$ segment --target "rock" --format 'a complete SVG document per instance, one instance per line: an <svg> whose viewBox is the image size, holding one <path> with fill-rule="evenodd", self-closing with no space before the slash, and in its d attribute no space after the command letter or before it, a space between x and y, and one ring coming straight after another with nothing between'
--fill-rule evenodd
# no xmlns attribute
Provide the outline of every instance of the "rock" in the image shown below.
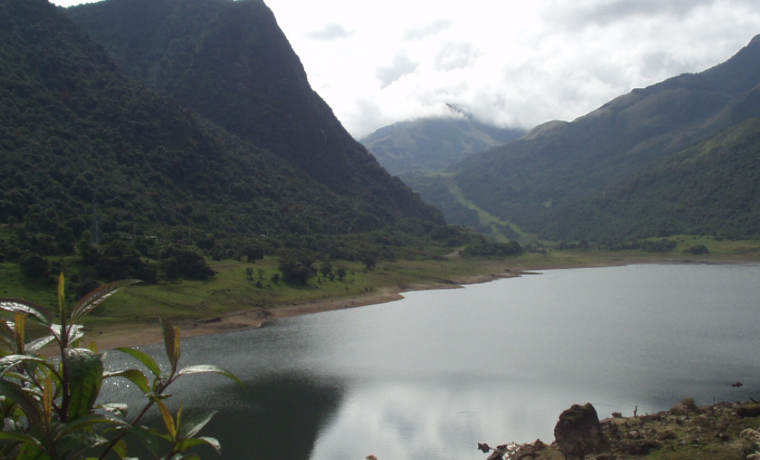
<svg viewBox="0 0 760 460"><path fill-rule="evenodd" d="M641 456L645 456L662 447L662 446L658 441L646 439L641 440L626 441L620 444L619 447L622 451L630 455Z"/></svg>
<svg viewBox="0 0 760 460"><path fill-rule="evenodd" d="M745 404L737 407L737 415L741 418L755 417L760 416L760 404Z"/></svg>
<svg viewBox="0 0 760 460"><path fill-rule="evenodd" d="M591 404L587 403L583 406L575 405L561 413L554 430L555 441L565 456L576 456L582 459L588 454L600 453L608 449L609 445L604 435L596 410Z"/></svg>
<svg viewBox="0 0 760 460"><path fill-rule="evenodd" d="M699 413L700 411L696 405L693 399L687 398L671 407L668 412L671 415L684 416Z"/></svg>
<svg viewBox="0 0 760 460"><path fill-rule="evenodd" d="M613 412L612 414L612 418L623 418L622 413L618 412Z"/></svg>

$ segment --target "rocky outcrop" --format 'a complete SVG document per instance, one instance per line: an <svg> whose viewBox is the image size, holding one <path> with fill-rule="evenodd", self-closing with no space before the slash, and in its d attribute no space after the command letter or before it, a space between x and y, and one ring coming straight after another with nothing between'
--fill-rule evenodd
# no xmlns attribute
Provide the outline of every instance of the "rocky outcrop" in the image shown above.
<svg viewBox="0 0 760 460"><path fill-rule="evenodd" d="M574 456L584 460L585 455L604 452L609 446L603 431L596 411L592 404L588 403L582 406L575 405L561 413L554 430L555 441L565 456Z"/></svg>
<svg viewBox="0 0 760 460"><path fill-rule="evenodd" d="M531 444L508 444L494 449L483 443L486 452L492 451L490 459L530 460L555 460L586 457L596 460L636 460L651 454L658 455L663 458L697 458L705 454L711 458L744 458L750 452L757 452L760 459L760 434L745 427L760 425L760 403L717 403L710 406L697 407L693 400L687 399L662 412L628 417L616 416L595 422L596 414L591 405L573 406L562 414L555 430L556 441L551 445L545 445L539 441ZM591 453L596 432L600 435L608 445L601 453ZM576 440L568 446L567 440Z"/></svg>
<svg viewBox="0 0 760 460"><path fill-rule="evenodd" d="M670 408L668 412L670 415L681 416L685 416L693 414L698 414L700 411L694 400L690 398L687 398L674 405Z"/></svg>

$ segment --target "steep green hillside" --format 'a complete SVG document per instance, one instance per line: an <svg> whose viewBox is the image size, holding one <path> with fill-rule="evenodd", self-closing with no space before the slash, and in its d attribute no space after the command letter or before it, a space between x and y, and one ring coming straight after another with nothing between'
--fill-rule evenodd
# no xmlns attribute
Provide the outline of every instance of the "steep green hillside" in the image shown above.
<svg viewBox="0 0 760 460"><path fill-rule="evenodd" d="M584 203L602 198L617 187L673 154L715 135L728 128L760 114L760 35L727 62L701 73L682 75L644 89L637 89L572 122L551 122L536 128L521 139L483 153L473 155L448 169L447 180L454 181L465 198L484 210L503 220L517 225L525 231L549 237L591 235L586 219L578 215ZM436 193L441 187L433 183L415 182L414 187L427 200L443 209L451 208L446 203L460 201L456 196ZM635 234L635 222L623 220L615 234ZM731 181L720 192L733 194ZM448 215L450 222L460 223ZM743 210L732 208L739 214Z"/></svg>
<svg viewBox="0 0 760 460"><path fill-rule="evenodd" d="M193 252L176 249L187 245L219 258L259 258L263 249L270 254L287 247L320 252L324 257L355 258L367 254L380 257L396 254L385 246L422 243L441 221L439 213L421 202L396 179L392 179L366 154L366 162L381 172L388 187L357 173L354 180L365 183L351 196L338 194L294 163L240 139L168 97L160 95L124 75L107 53L69 20L66 14L44 0L0 0L0 221L0 260L28 262L29 277L44 276L43 256L58 268L81 263L91 278L104 279L127 276L156 279L156 264L143 258L161 259L160 273L181 273L198 262L198 278L210 276ZM421 254L426 251L406 249L406 254ZM376 234L356 235L374 229Z"/></svg>
<svg viewBox="0 0 760 460"><path fill-rule="evenodd" d="M408 216L441 223L440 213L425 204L399 181L386 173L369 153L347 133L324 101L310 88L303 67L277 24L271 12L261 0L230 1L224 0L106 0L67 9L69 16L105 48L129 74L215 122L234 134L289 161L292 166L310 176L334 192L370 206L378 213L374 226Z"/></svg>
<svg viewBox="0 0 760 460"><path fill-rule="evenodd" d="M574 240L584 238L591 238L612 243L619 239L680 234L714 235L735 239L747 239L757 237L760 225L760 118L752 118L702 143L666 158L607 192L604 197L575 204L559 212L543 224L543 234L550 238Z"/></svg>
<svg viewBox="0 0 760 460"><path fill-rule="evenodd" d="M381 128L360 141L378 160L383 167L392 174L408 177L409 173L422 172L443 169L471 155L509 142L525 134L524 130L500 128L483 124L468 118L428 118L405 122L401 122Z"/></svg>

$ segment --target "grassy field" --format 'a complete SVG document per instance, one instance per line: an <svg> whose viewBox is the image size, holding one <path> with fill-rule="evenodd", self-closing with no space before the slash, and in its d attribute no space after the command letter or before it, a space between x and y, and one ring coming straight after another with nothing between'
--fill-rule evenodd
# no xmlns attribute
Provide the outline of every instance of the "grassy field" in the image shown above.
<svg viewBox="0 0 760 460"><path fill-rule="evenodd" d="M132 285L108 300L85 319L85 326L103 330L130 325L146 324L155 325L159 316L178 322L191 323L247 310L258 309L276 310L280 307L325 302L350 302L359 299L372 304L372 296L434 286L486 281L523 270L660 262L690 262L735 263L760 261L760 241L717 241L710 237L683 236L670 239L679 243L674 250L664 253L648 253L640 251L548 250L545 254L527 253L517 257L498 259L469 259L455 256L442 260L410 261L380 261L372 271L357 262L338 261L333 263L333 273L340 267L346 270L345 279L332 281L321 275L310 279L306 287L272 282L272 275L278 272L276 258L267 258L254 264L230 260L208 263L218 273L211 281L182 281L149 285ZM23 298L57 310L55 286L38 281L25 279L16 264L0 263L0 297ZM710 254L696 256L682 252L693 245L705 245ZM252 269L252 280L247 277L246 269Z"/></svg>

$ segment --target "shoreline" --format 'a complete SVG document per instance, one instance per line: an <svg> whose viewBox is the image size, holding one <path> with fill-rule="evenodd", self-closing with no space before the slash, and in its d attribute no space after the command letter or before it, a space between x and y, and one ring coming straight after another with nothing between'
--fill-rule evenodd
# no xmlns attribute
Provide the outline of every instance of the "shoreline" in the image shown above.
<svg viewBox="0 0 760 460"><path fill-rule="evenodd" d="M204 320L171 322L173 326L178 327L182 338L260 328L264 323L279 319L351 308L355 308L392 302L403 299L403 293L415 291L447 289L459 289L467 285L486 283L500 279L514 278L531 273L530 269L520 269L509 268L502 274L491 273L472 276L463 279L405 286L388 286L380 288L375 292L323 300L288 304L266 309L262 308L255 308L233 312ZM102 332L87 331L82 339L84 343L96 342L98 350L149 345L164 342L160 325L126 324L120 326L104 327Z"/></svg>
<svg viewBox="0 0 760 460"><path fill-rule="evenodd" d="M588 263L578 262L565 265L556 263L534 264L523 266L518 261L510 260L497 262L485 273L452 280L440 280L435 282L410 285L386 286L370 293L299 303L292 303L269 308L254 308L232 312L204 320L182 321L173 321L173 325L179 327L181 338L245 330L258 328L269 321L342 309L355 308L392 302L403 299L403 293L415 291L462 288L467 285L481 284L501 279L507 279L534 274L539 270L573 269L578 268L597 268L644 264L729 264L758 263L751 261L742 261L644 258L640 259L615 258ZM96 342L98 350L149 345L164 342L160 325L134 324L104 327L102 331L87 331L83 339L84 343Z"/></svg>

